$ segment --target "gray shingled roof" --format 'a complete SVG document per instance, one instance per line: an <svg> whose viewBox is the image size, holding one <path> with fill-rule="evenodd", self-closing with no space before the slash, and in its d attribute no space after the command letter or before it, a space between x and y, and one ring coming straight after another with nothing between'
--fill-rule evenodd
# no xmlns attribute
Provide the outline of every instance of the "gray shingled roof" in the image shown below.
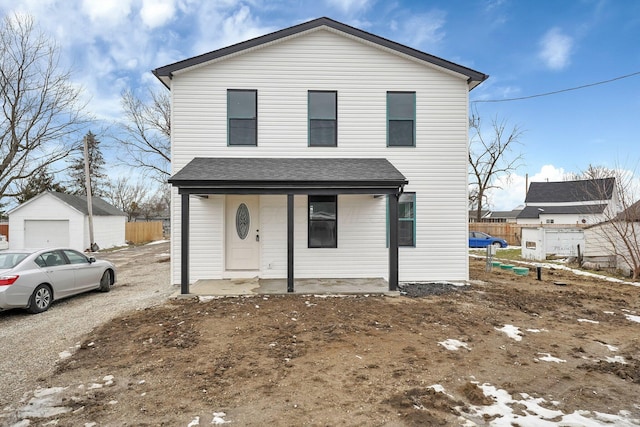
<svg viewBox="0 0 640 427"><path fill-rule="evenodd" d="M601 179L586 180L551 182L532 182L528 189L525 202L529 204L559 203L591 201L598 200L611 200L615 185L615 178L603 178Z"/></svg>
<svg viewBox="0 0 640 427"><path fill-rule="evenodd" d="M180 187L206 187L211 186L231 188L241 186L278 187L314 187L318 188L335 186L350 187L372 186L399 187L407 183L406 178L386 159L375 158L371 159L353 158L195 158L169 179L170 184Z"/></svg>
<svg viewBox="0 0 640 427"><path fill-rule="evenodd" d="M279 40L294 35L320 27L325 26L361 39L404 54L420 60L466 76L471 90L490 76L480 72L392 41L344 24L326 17L322 17L259 37L171 64L157 68L151 72L168 88L173 72L204 63L216 59Z"/></svg>
<svg viewBox="0 0 640 427"><path fill-rule="evenodd" d="M88 215L87 197L84 195L77 195L55 192L50 192L48 193L56 197L73 208L86 215ZM94 196L92 199L92 214L96 216L125 216L126 214L117 208L110 204L100 198Z"/></svg>
<svg viewBox="0 0 640 427"><path fill-rule="evenodd" d="M552 206L527 206L518 214L517 218L524 219L539 218L540 214L571 214L586 215L601 214L605 209L607 205L605 204L598 204L596 205L586 205Z"/></svg>

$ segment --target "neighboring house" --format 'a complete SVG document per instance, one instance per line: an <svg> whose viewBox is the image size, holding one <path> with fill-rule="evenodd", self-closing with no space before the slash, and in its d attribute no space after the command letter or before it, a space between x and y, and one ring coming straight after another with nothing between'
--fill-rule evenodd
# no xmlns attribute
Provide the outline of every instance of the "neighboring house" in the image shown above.
<svg viewBox="0 0 640 427"><path fill-rule="evenodd" d="M189 293L189 284L200 279L250 277L287 279L287 291L293 291L294 278L358 278L385 277L394 291L400 281L468 280L467 227L468 92L489 76L326 18L321 18L156 69L153 74L172 92L172 234L171 239L172 283L180 283L182 293Z"/></svg>
<svg viewBox="0 0 640 427"><path fill-rule="evenodd" d="M89 217L86 196L66 194L55 192L45 192L27 201L9 212L10 249L39 248L61 246L83 251L90 248ZM95 243L101 248L106 248L125 245L125 236L126 214L98 197L92 197L92 208Z"/></svg>
<svg viewBox="0 0 640 427"><path fill-rule="evenodd" d="M618 201L615 189L615 178L604 178L598 179L554 182L532 182L527 192L524 209L517 215L517 224L570 224L574 225L594 224L614 216L617 212Z"/></svg>
<svg viewBox="0 0 640 427"><path fill-rule="evenodd" d="M591 269L610 268L615 268L628 275L633 275L634 268L640 267L640 200L630 206L611 220L602 222L584 229L585 239L584 266ZM640 271L636 271L636 276L640 275Z"/></svg>
<svg viewBox="0 0 640 427"><path fill-rule="evenodd" d="M517 208L510 211L501 211L481 210L481 220L479 221L476 220L477 211L469 211L469 222L472 223L480 222L485 223L516 223L516 218L521 212L523 208Z"/></svg>

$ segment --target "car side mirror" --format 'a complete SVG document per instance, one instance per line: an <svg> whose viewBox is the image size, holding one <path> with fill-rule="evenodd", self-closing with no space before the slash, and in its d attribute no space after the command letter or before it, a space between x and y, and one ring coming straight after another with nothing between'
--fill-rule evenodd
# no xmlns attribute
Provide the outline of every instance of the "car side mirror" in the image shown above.
<svg viewBox="0 0 640 427"><path fill-rule="evenodd" d="M90 264L96 262L96 258L92 256L88 258L88 260Z"/></svg>

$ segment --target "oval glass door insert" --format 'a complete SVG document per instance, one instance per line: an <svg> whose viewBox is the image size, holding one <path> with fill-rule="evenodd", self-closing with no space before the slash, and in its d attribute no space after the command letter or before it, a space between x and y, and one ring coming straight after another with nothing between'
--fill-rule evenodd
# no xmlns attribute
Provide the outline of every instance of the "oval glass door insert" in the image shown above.
<svg viewBox="0 0 640 427"><path fill-rule="evenodd" d="M250 216L248 207L242 202L237 209L236 218L236 227L237 233L240 239L244 240L247 236L249 231L250 223Z"/></svg>

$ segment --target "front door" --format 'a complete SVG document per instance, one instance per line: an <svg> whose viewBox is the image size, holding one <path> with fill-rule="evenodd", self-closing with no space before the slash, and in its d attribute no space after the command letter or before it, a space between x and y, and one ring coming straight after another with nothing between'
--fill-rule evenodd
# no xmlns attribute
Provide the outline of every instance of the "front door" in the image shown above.
<svg viewBox="0 0 640 427"><path fill-rule="evenodd" d="M240 196L230 195L226 197L226 270L258 270L260 261L259 206L259 196L253 195L244 195Z"/></svg>

